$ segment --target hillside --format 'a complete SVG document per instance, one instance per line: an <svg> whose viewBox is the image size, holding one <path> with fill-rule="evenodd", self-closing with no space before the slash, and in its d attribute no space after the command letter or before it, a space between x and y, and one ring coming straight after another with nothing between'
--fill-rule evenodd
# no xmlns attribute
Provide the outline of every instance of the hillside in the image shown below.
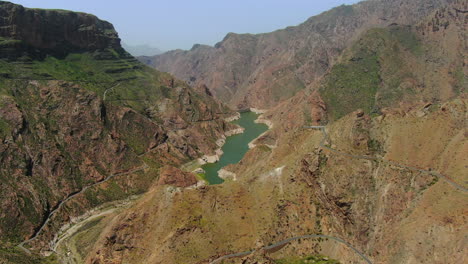
<svg viewBox="0 0 468 264"><path fill-rule="evenodd" d="M61 10L30 9L0 1L0 208L0 263L135 264L146 263L203 264L208 263L277 264L308 263L441 264L466 262L468 156L466 66L468 2L459 0L368 0L352 6L341 6L310 19L298 26L258 35L231 33L214 47L196 45L189 51L173 51L153 57L134 58L123 49L112 25L92 15ZM200 156L216 154L221 141L237 127L227 122L235 115L223 102L236 109L255 108L266 109L256 122L268 124L269 130L249 144L250 148L241 161L224 167L224 183L205 186L193 172ZM152 69L139 61L157 67Z"/></svg>
<svg viewBox="0 0 468 264"><path fill-rule="evenodd" d="M191 190L179 190L157 185L131 209L102 218L95 230L78 232L59 250L65 252L71 248L92 244L91 249L80 253L87 263L207 263L221 256L255 249L295 236L322 234L340 238L354 246L375 263L463 263L466 256L463 230L468 227L464 215L467 206L466 193L437 177L394 165L399 164L440 172L466 188L466 141L464 121L466 117L467 98L463 98L434 107L425 117L418 117L419 108L404 114L398 111L374 118L358 113L349 114L326 129L330 139L325 143L343 155L321 147L322 132L311 129L295 129L286 134L274 150L263 145L255 148L244 158L241 165L232 166L227 169L237 174L237 181ZM345 263L366 263L347 247L328 239L302 239L266 256L275 259L288 258L313 254L324 254ZM223 263L256 263L253 257L244 262L241 257ZM365 158L349 158L347 154L359 155L377 158L373 161Z"/></svg>
<svg viewBox="0 0 468 264"><path fill-rule="evenodd" d="M92 15L61 10L30 9L7 2L0 2L0 138L0 189L0 262L17 254L7 249L26 240L25 246L34 249L48 249L47 245L58 229L72 218L106 202L123 199L145 192L158 175L161 166L177 166L206 154L213 153L217 147L216 142L230 126L222 119L232 114L230 110L217 102L209 95L197 93L185 83L143 65L121 48L119 38L112 25Z"/></svg>
<svg viewBox="0 0 468 264"><path fill-rule="evenodd" d="M454 1L429 12L409 25L392 24L363 31L334 58L334 62L322 77L294 96L277 104L261 117L273 123L273 129L262 136L239 164L228 166L224 169L235 174L236 178L219 185L187 190L156 186L133 207L102 219L99 225L108 227L102 231L76 232L63 247L63 251L95 240L91 252L79 255L89 263L209 263L219 257L261 248L286 239L298 236L319 234L341 239L356 248L375 263L464 263L466 254L463 230L468 227L464 216L466 209L467 176L466 119L467 113L465 52L466 48L466 14L456 10L466 10L466 3ZM362 263L362 258L348 247L332 239L315 238L301 240L268 252L257 251L256 254L227 260L223 263L267 263L310 255L324 254L343 263ZM326 124L325 131L303 128L315 124ZM144 208L154 208L153 212L147 212Z"/></svg>
<svg viewBox="0 0 468 264"><path fill-rule="evenodd" d="M269 33L255 35L230 33L220 42L213 47L202 45L194 45L190 51L175 50L153 57L140 57L139 60L162 71L171 73L195 86L206 85L217 98L235 108L243 109L249 107L268 109L289 98L321 78L335 63L337 57L361 34L371 28L388 26L393 24L410 25L415 23L443 5L458 0L417 0L413 1L401 0L379 1L364 1L351 6L341 6L311 18L299 26L287 28Z"/></svg>

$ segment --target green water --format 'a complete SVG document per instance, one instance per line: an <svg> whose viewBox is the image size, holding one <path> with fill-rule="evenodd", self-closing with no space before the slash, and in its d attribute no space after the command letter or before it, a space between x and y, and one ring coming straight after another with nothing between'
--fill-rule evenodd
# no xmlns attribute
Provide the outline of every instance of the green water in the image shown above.
<svg viewBox="0 0 468 264"><path fill-rule="evenodd" d="M218 171L223 167L230 164L235 164L240 161L249 149L248 144L253 140L263 133L268 130L268 126L264 124L258 124L254 122L257 119L258 115L253 112L243 112L238 120L231 122L245 128L244 133L227 137L226 141L222 148L223 154L218 162L205 164L201 167L205 170L205 177L209 184L219 184L225 181L218 176Z"/></svg>

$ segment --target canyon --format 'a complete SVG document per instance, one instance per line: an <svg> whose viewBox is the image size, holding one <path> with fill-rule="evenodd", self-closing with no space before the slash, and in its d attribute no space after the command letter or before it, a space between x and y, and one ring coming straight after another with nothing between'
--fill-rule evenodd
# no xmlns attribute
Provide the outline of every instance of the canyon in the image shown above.
<svg viewBox="0 0 468 264"><path fill-rule="evenodd" d="M468 2L459 0L367 0L354 5L341 6L311 18L299 25L264 34L229 34L215 46L196 45L189 51L175 50L151 57L134 58L121 47L119 38L112 25L92 15L61 10L30 9L7 2L0 2L0 206L0 263L87 263L91 264L144 263L399 263L464 263L468 254L466 247L468 170L466 67L466 31ZM254 121L270 127L258 135L240 161L223 167L218 174L227 180L211 186L199 169L207 161L215 160L226 137L243 131L233 122L244 109L262 114Z"/></svg>

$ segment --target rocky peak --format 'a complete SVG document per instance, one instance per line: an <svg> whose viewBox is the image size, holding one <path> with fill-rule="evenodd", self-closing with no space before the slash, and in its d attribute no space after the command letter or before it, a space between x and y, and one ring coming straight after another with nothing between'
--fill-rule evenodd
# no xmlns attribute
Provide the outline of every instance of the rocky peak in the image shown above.
<svg viewBox="0 0 468 264"><path fill-rule="evenodd" d="M112 24L101 20L93 15L62 10L48 10L27 8L8 2L0 2L0 40L2 48L9 45L16 44L15 48L20 46L29 50L35 50L46 51L50 54L59 55L63 55L72 52L90 51L104 49L108 48L121 49L119 37Z"/></svg>
<svg viewBox="0 0 468 264"><path fill-rule="evenodd" d="M194 85L206 85L217 99L239 109L247 107L266 108L274 107L278 103L290 98L324 76L343 51L363 33L372 28L384 28L395 23L399 25L412 25L435 10L456 0L369 0L352 5L344 5L310 18L300 25L262 34L241 34L229 33L213 47L195 48L185 52L169 52L150 58L145 57L142 61L162 71L170 73L183 80L190 81Z"/></svg>

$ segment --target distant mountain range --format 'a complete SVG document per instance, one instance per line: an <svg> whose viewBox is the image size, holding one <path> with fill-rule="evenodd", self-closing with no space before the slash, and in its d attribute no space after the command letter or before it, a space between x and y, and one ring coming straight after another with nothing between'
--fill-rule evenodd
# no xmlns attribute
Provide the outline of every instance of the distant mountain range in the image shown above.
<svg viewBox="0 0 468 264"><path fill-rule="evenodd" d="M155 47L153 47L149 45L129 45L125 43L122 43L122 47L132 55L135 56L151 56L158 55L163 53L163 51Z"/></svg>
<svg viewBox="0 0 468 264"><path fill-rule="evenodd" d="M427 0L408 1L394 0L390 1L364 1L352 6L344 5L310 18L300 25L264 34L240 34L230 33L221 41L214 46L196 45L189 51L177 50L169 51L151 58L139 58L142 62L150 65L161 71L170 73L194 86L205 85L209 88L215 97L234 108L241 109L251 107L267 109L277 105L277 103L289 98L307 87L311 88L333 66L343 50L350 46L359 36L371 28L386 28L392 25L414 25L437 9L449 3L457 3L457 1ZM436 30L440 25L440 19L433 16L434 21L428 21ZM463 13L451 9L451 13L448 18L462 16Z"/></svg>

